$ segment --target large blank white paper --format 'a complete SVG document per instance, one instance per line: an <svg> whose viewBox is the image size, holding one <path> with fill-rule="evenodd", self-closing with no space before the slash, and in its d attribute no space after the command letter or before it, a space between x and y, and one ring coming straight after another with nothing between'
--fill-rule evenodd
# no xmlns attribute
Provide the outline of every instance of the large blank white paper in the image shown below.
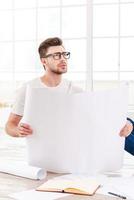
<svg viewBox="0 0 134 200"><path fill-rule="evenodd" d="M28 152L30 164L40 167L44 167L46 170L55 172L80 173L88 173L108 171L119 169L122 165L124 144L124 139L118 136L120 129L125 125L127 109L127 90L124 86L123 88L115 89L107 91L95 92L87 92L72 94L56 93L47 89L41 88L28 88L27 91L25 106L23 121L31 125L34 131L32 136L27 137Z"/></svg>

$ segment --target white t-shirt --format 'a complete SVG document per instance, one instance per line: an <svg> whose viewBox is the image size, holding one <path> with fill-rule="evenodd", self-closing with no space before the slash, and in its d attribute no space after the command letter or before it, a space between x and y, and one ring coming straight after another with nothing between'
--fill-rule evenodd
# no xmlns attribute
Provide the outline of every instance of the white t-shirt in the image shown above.
<svg viewBox="0 0 134 200"><path fill-rule="evenodd" d="M12 109L12 113L22 116L23 116L25 100L26 89L28 85L33 88L47 88L53 91L63 91L65 93L75 93L82 92L82 89L73 85L71 81L65 80L63 79L58 86L54 87L49 87L44 84L41 80L40 78L35 78L37 79L34 79L24 84L17 92L16 98Z"/></svg>

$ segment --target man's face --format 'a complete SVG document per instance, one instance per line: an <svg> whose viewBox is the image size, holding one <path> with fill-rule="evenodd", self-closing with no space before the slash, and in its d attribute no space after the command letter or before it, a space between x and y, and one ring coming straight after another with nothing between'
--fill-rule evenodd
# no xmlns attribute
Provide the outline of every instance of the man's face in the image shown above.
<svg viewBox="0 0 134 200"><path fill-rule="evenodd" d="M58 59L58 52L59 54L65 52L66 52L63 46L51 46L53 47L49 47L47 52L46 57L48 54L48 57L46 58L41 59L41 60L45 66L47 72L48 71L53 72L53 73L58 74L66 73L67 71L67 60L62 54Z"/></svg>

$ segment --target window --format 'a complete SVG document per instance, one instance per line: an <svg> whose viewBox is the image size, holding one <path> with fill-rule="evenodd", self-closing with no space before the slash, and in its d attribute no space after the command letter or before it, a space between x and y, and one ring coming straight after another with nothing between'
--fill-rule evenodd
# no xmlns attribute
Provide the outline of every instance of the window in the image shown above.
<svg viewBox="0 0 134 200"><path fill-rule="evenodd" d="M69 69L65 77L72 80L84 88L91 89L91 83L94 90L99 89L112 87L117 85L121 81L129 81L130 87L129 109L134 109L134 66L133 56L134 40L134 29L133 25L134 11L134 0L50 0L31 0L27 1L15 0L2 0L0 3L0 24L1 28L0 35L0 51L1 55L0 60L0 85L1 89L0 94L2 100L8 102L12 101L12 95L17 87L22 83L41 75L44 70L40 62L38 54L38 47L41 41L48 37L58 36L63 38L66 49L71 52L71 57L69 61Z"/></svg>
<svg viewBox="0 0 134 200"><path fill-rule="evenodd" d="M40 43L45 39L49 37L59 36L63 38L65 45L66 49L71 50L71 58L69 62L69 71L66 77L73 80L84 87L85 87L86 72L87 66L86 59L87 37L87 1L85 0L75 1L77 0L50 0L52 1L44 0L31 0L27 1L15 0L4 0L0 2L0 24L1 28L0 35L0 51L1 55L0 60L0 86L1 88L0 95L5 102L10 102L15 89L22 83L31 79L38 76L43 73L43 68L40 62L38 51L38 47ZM6 91L7 96L6 94L2 91Z"/></svg>
<svg viewBox="0 0 134 200"><path fill-rule="evenodd" d="M134 109L134 63L133 57L134 43L134 29L133 24L134 12L134 0L129 1L127 0L93 0L93 85L94 89L99 89L112 87L122 81L126 81L129 82L129 86L130 91L129 96L129 111Z"/></svg>

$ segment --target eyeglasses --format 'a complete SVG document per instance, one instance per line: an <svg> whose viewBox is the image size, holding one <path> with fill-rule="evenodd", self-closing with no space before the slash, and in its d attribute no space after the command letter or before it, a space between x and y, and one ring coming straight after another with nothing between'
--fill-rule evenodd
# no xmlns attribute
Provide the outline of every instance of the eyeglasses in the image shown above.
<svg viewBox="0 0 134 200"><path fill-rule="evenodd" d="M52 56L54 60L58 60L62 58L61 57L62 55L65 59L69 59L70 57L70 52L61 52L63 53L59 52L57 52L55 53L46 55L44 58L51 57Z"/></svg>

